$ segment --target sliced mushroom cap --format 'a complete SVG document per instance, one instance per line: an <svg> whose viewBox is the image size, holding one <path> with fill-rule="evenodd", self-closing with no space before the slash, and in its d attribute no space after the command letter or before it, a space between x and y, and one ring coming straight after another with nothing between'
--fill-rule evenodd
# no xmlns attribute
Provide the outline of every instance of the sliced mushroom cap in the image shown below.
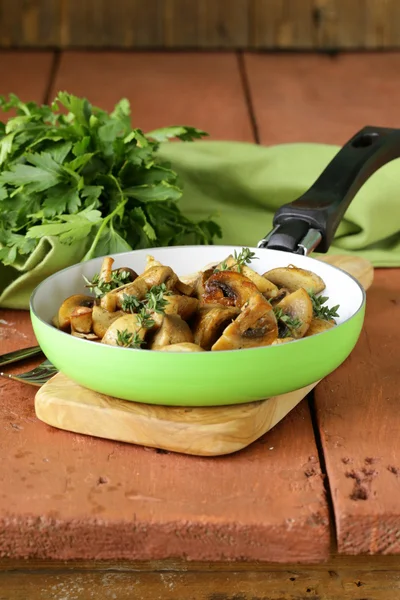
<svg viewBox="0 0 400 600"><path fill-rule="evenodd" d="M290 265L288 267L276 268L264 273L263 277L270 281L280 288L286 288L290 293L302 288L318 293L325 289L325 283L318 275L310 271Z"/></svg>
<svg viewBox="0 0 400 600"><path fill-rule="evenodd" d="M199 304L199 299L183 295L165 295L164 298L168 303L164 310L165 314L178 314L183 320L187 320L195 313L197 309Z"/></svg>
<svg viewBox="0 0 400 600"><path fill-rule="evenodd" d="M225 328L237 317L240 311L237 307L226 307L215 305L217 306L204 306L198 311L193 328L194 339L195 343L206 350L210 350L213 345L222 334Z"/></svg>
<svg viewBox="0 0 400 600"><path fill-rule="evenodd" d="M147 329L141 327L138 322L136 314L124 314L124 315L115 320L108 328L102 340L103 344L118 346L118 334L125 331L130 334L134 335L136 334L143 341L148 331Z"/></svg>
<svg viewBox="0 0 400 600"><path fill-rule="evenodd" d="M71 314L70 318L71 324L71 331L74 332L83 333L87 334L91 332L92 328L92 315L93 309L89 307L80 306L75 308Z"/></svg>
<svg viewBox="0 0 400 600"><path fill-rule="evenodd" d="M157 260L152 256L151 255L147 255L146 258L146 264L144 272L145 272L153 267L159 267L163 266L161 262Z"/></svg>
<svg viewBox="0 0 400 600"><path fill-rule="evenodd" d="M214 270L215 269L211 268L206 270L199 273L195 282L194 283L195 296L201 300L205 292L205 288L207 280L214 274Z"/></svg>
<svg viewBox="0 0 400 600"><path fill-rule="evenodd" d="M91 332L87 333L83 333L71 330L71 334L72 336L91 341L96 341L100 342L100 339L95 333Z"/></svg>
<svg viewBox="0 0 400 600"><path fill-rule="evenodd" d="M188 342L184 342L182 343L178 343L165 346L159 349L159 351L170 352L204 352L205 350L199 346L193 343Z"/></svg>
<svg viewBox="0 0 400 600"><path fill-rule="evenodd" d="M175 286L178 280L177 276L171 268L166 266L153 266L148 269L142 274L140 278L144 281L149 289L154 286L160 285L164 283L168 290L172 290Z"/></svg>
<svg viewBox="0 0 400 600"><path fill-rule="evenodd" d="M278 333L278 328L276 319L272 307L269 303L260 293L251 297L247 304L244 306L241 313L234 322L229 325L224 331L222 335L211 348L212 351L230 350L265 346L270 345L277 339Z"/></svg>
<svg viewBox="0 0 400 600"><path fill-rule="evenodd" d="M334 319L329 321L323 319L317 318L313 318L309 327L305 335L307 337L314 335L333 328L335 325Z"/></svg>
<svg viewBox="0 0 400 600"><path fill-rule="evenodd" d="M177 283L175 285L175 290L176 290L182 294L188 296L192 296L195 290L193 285L189 285L185 283L178 279Z"/></svg>
<svg viewBox="0 0 400 600"><path fill-rule="evenodd" d="M138 277L135 281L126 284L108 292L100 300L100 306L104 309L110 312L113 312L120 308L124 299L124 295L135 295L139 300L143 299L148 291L148 286L142 277Z"/></svg>
<svg viewBox="0 0 400 600"><path fill-rule="evenodd" d="M276 285L270 281L266 279L251 268L244 264L241 268L241 273L256 285L257 289L267 298L274 298L278 293L278 289ZM231 254L227 259L218 265L217 268L221 268L222 264L224 263L228 266L228 270L231 266L236 273L237 267L235 269L236 262L233 256Z"/></svg>
<svg viewBox="0 0 400 600"><path fill-rule="evenodd" d="M311 300L307 292L302 287L296 291L290 294L277 304L277 308L282 310L284 314L289 316L294 321L298 320L300 323L298 327L289 329L292 337L299 338L303 337L306 333L311 323L313 316L313 309Z"/></svg>
<svg viewBox="0 0 400 600"><path fill-rule="evenodd" d="M64 330L69 328L71 323L71 315L74 310L79 307L87 307L91 308L94 303L94 298L87 295L77 294L69 297L63 302L59 309L58 316L58 320L59 328Z"/></svg>
<svg viewBox="0 0 400 600"><path fill-rule="evenodd" d="M165 346L186 342L193 343L193 335L188 324L180 318L180 315L164 315L161 326L154 336L149 346L153 350L157 350Z"/></svg>
<svg viewBox="0 0 400 600"><path fill-rule="evenodd" d="M218 303L227 306L235 306L240 308L253 296L260 294L255 284L242 274L232 271L222 271L213 274L206 282L205 287L205 292L202 296L204 303Z"/></svg>
<svg viewBox="0 0 400 600"><path fill-rule="evenodd" d="M93 308L92 317L92 327L93 331L99 338L103 338L107 330L114 321L125 314L121 311L110 312L104 309L100 306L95 305Z"/></svg>

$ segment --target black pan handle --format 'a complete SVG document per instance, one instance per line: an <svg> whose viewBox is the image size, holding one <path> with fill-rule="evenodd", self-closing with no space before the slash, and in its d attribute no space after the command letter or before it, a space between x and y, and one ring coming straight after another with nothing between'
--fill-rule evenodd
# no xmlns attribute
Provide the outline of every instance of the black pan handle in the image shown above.
<svg viewBox="0 0 400 600"><path fill-rule="evenodd" d="M274 230L259 243L259 247L264 247L304 253L314 250L323 253L329 249L335 233L351 201L368 178L386 163L400 157L400 129L384 128L368 126L361 130L344 145L315 182L300 198L279 208L274 217ZM302 243L307 235L306 244Z"/></svg>

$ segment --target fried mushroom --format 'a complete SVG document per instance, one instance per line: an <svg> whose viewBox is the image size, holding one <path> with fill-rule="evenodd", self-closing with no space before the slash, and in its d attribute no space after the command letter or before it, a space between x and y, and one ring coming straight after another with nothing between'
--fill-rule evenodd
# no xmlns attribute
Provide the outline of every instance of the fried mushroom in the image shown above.
<svg viewBox="0 0 400 600"><path fill-rule="evenodd" d="M193 327L194 342L206 350L210 350L213 345L222 334L227 325L233 321L241 311L237 308L233 307L226 307L215 305L217 306L203 306L198 312Z"/></svg>
<svg viewBox="0 0 400 600"><path fill-rule="evenodd" d="M236 320L225 329L222 335L211 348L212 351L231 350L271 345L277 339L278 333L278 327L275 315L271 305L260 293L251 297Z"/></svg>
<svg viewBox="0 0 400 600"><path fill-rule="evenodd" d="M287 266L289 267L276 268L264 273L263 277L269 280L279 288L286 288L290 293L294 292L300 288L311 291L317 294L325 289L325 283L318 275L310 271L291 265Z"/></svg>
<svg viewBox="0 0 400 600"><path fill-rule="evenodd" d="M253 296L260 294L255 284L242 274L232 271L221 271L211 275L206 282L205 287L205 291L202 297L204 303L218 303L225 306L235 306L240 308Z"/></svg>

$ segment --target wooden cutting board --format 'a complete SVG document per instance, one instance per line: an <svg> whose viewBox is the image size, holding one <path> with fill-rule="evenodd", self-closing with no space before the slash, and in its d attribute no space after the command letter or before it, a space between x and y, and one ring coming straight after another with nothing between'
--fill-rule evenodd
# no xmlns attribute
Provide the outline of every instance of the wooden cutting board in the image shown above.
<svg viewBox="0 0 400 600"><path fill-rule="evenodd" d="M292 392L252 403L228 406L191 408L148 405L116 399L84 388L59 373L38 390L35 399L36 416L49 425L73 432L194 455L211 456L233 453L247 446L270 430L282 419L316 386L318 382ZM358 279L366 290L373 282L373 268L367 259L338 255L324 257L322 260L338 266Z"/></svg>

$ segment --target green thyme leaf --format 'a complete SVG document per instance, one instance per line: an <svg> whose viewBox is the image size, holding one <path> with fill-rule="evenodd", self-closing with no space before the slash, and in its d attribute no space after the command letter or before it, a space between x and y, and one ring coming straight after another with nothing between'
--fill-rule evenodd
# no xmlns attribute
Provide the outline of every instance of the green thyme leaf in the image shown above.
<svg viewBox="0 0 400 600"><path fill-rule="evenodd" d="M340 308L340 304L330 308L324 304L330 299L326 296L316 296L315 293L310 290L307 290L311 300L313 308L313 316L327 321L334 320L335 317L339 317L338 310Z"/></svg>

